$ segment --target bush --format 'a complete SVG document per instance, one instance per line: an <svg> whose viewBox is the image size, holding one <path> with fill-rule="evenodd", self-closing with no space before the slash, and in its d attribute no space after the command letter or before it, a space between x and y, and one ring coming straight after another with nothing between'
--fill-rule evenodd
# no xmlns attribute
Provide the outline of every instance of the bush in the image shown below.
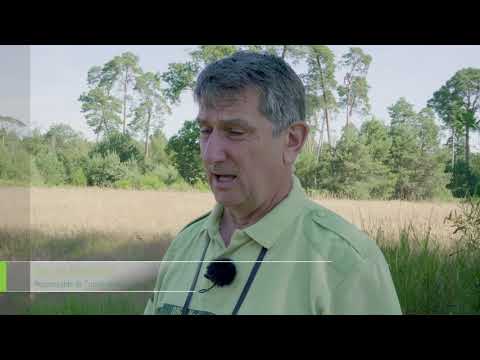
<svg viewBox="0 0 480 360"><path fill-rule="evenodd" d="M462 201L460 207L460 212L458 215L456 210L451 212L445 220L446 222L450 222L452 227L454 228L453 234L460 233L459 245L461 248L470 251L480 251L480 198L468 197Z"/></svg>
<svg viewBox="0 0 480 360"><path fill-rule="evenodd" d="M169 186L169 189L177 191L191 191L192 189L191 185L190 185L186 182L184 180L180 180L174 183Z"/></svg>
<svg viewBox="0 0 480 360"><path fill-rule="evenodd" d="M62 162L58 159L57 154L49 150L38 153L35 159L36 164L40 173L43 178L46 185L51 185L55 186L64 184L66 176L64 167Z"/></svg>
<svg viewBox="0 0 480 360"><path fill-rule="evenodd" d="M151 172L152 175L157 177L166 185L170 185L180 180L181 178L177 170L173 166L160 164L155 167Z"/></svg>
<svg viewBox="0 0 480 360"><path fill-rule="evenodd" d="M127 179L122 179L117 181L113 184L113 186L114 188L119 189L126 189L124 190L131 189L135 189L135 185L134 184L131 180Z"/></svg>
<svg viewBox="0 0 480 360"><path fill-rule="evenodd" d="M128 171L127 165L121 163L119 156L115 153L109 153L104 157L99 154L94 154L92 158L87 163L87 180L89 185L104 187L111 187L118 181L124 178Z"/></svg>
<svg viewBox="0 0 480 360"><path fill-rule="evenodd" d="M87 184L87 178L82 168L76 168L72 170L70 181L71 185L78 186L86 186Z"/></svg>
<svg viewBox="0 0 480 360"><path fill-rule="evenodd" d="M193 188L196 190L204 192L204 191L209 192L211 190L209 184L204 182L197 182L194 186Z"/></svg>
<svg viewBox="0 0 480 360"><path fill-rule="evenodd" d="M33 157L30 159L31 167L31 171L30 182L31 186L40 186L45 185L45 183L42 176L39 171L36 165L35 159Z"/></svg>
<svg viewBox="0 0 480 360"><path fill-rule="evenodd" d="M129 160L133 160L138 161L143 159L143 155L139 147L139 145L130 135L114 132L105 137L102 141L97 144L94 148L91 155L99 154L105 157L109 154L115 152L118 156L121 162L125 162Z"/></svg>
<svg viewBox="0 0 480 360"><path fill-rule="evenodd" d="M140 189L149 190L157 190L165 187L165 185L161 180L161 179L156 176L151 174L147 174L142 176L140 182Z"/></svg>

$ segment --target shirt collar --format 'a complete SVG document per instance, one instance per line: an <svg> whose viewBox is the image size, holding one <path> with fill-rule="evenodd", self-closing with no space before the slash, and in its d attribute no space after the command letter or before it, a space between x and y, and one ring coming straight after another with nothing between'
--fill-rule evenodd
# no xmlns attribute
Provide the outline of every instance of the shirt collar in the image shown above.
<svg viewBox="0 0 480 360"><path fill-rule="evenodd" d="M257 242L262 246L268 249L278 240L282 232L291 226L302 209L307 199L305 192L298 178L293 174L293 186L287 197L279 203L268 213L262 218L254 224L242 229L246 234ZM208 232L211 237L219 235L219 228L221 216L223 213L223 205L217 203L205 222L202 228Z"/></svg>

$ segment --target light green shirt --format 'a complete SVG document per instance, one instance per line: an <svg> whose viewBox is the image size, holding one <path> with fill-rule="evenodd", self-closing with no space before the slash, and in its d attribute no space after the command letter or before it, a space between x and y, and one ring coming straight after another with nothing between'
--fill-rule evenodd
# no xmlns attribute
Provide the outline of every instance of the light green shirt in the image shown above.
<svg viewBox="0 0 480 360"><path fill-rule="evenodd" d="M298 178L294 176L292 189L288 196L255 224L233 233L230 245L226 247L218 229L224 207L218 203L211 212L196 220L183 229L172 242L164 257L160 267L155 289L163 292L155 292L145 308L145 314L180 314L189 293L177 291L188 291L191 287L204 250L208 245L187 314L231 314L238 300L262 247L267 249L264 259L237 314L401 314L401 309L388 266L380 249L367 235L339 216L309 199L302 188ZM219 257L229 257L235 264L237 273L232 284L221 287L217 286L204 293L197 292L214 284L204 276L209 262ZM194 262L173 262L169 261L198 261Z"/></svg>

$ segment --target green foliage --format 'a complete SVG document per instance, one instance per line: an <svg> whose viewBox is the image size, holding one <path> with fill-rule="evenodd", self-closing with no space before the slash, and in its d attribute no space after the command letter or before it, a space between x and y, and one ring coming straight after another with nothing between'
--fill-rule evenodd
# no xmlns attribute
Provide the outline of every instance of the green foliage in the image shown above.
<svg viewBox="0 0 480 360"><path fill-rule="evenodd" d="M144 136L144 157L148 159L149 153L149 149L150 135L152 130L161 129L163 126L163 116L170 113L170 109L165 100L161 86L161 79L160 74L156 74L149 72L137 75L134 91L135 89L137 91L139 98L139 102L134 111L134 117L129 126L134 132L142 132Z"/></svg>
<svg viewBox="0 0 480 360"><path fill-rule="evenodd" d="M83 169L80 167L76 168L74 168L71 173L69 179L69 184L76 186L87 186L87 178L85 174Z"/></svg>
<svg viewBox="0 0 480 360"><path fill-rule="evenodd" d="M336 180L333 186L335 192L343 194L351 199L370 198L370 193L374 184L371 180L376 175L375 167L367 147L362 142L358 131L352 124L344 128L343 134L336 147L335 158L333 162L335 178Z"/></svg>
<svg viewBox="0 0 480 360"><path fill-rule="evenodd" d="M295 174L299 179L303 187L307 189L313 189L317 187L316 181L316 173L318 170L318 165L316 156L313 152L302 151L299 155L295 163Z"/></svg>
<svg viewBox="0 0 480 360"><path fill-rule="evenodd" d="M193 89L195 81L194 79L199 69L197 65L189 61L185 63L172 63L168 65L168 70L162 74L162 79L169 85L165 93L168 100L173 104L177 104L179 101L181 93L186 89Z"/></svg>
<svg viewBox="0 0 480 360"><path fill-rule="evenodd" d="M39 153L35 158L37 167L46 185L50 185L54 186L63 185L65 182L66 177L65 168L62 162L58 158L56 153L50 150L43 152Z"/></svg>
<svg viewBox="0 0 480 360"><path fill-rule="evenodd" d="M366 76L372 59L370 55L365 54L361 48L353 47L343 56L340 65L342 67L347 69L344 79L344 85L339 86L337 89L339 96L340 105L346 110L346 124L348 125L354 109L362 114L368 114L370 107L368 93L369 86L366 80Z"/></svg>
<svg viewBox="0 0 480 360"><path fill-rule="evenodd" d="M480 110L480 69L472 68L466 68L458 71L438 90L434 93L432 98L428 101L428 105L436 111L447 128L449 128L458 133L463 133L465 138L465 158L467 169L470 164L469 158L470 148L470 131L479 129L480 120L476 118Z"/></svg>
<svg viewBox="0 0 480 360"><path fill-rule="evenodd" d="M78 100L82 103L81 108L81 112L84 113L87 120L87 124L91 127L95 134L99 134L102 133L107 134L115 130L118 130L121 123L121 119L120 114L122 105L120 100L110 95L110 89L106 89L103 87L96 87L91 89L86 93L81 94Z"/></svg>
<svg viewBox="0 0 480 360"><path fill-rule="evenodd" d="M30 170L31 156L23 148L16 137L10 136L4 145L0 143L0 179L9 180L15 183L15 182L25 184L29 182L31 169Z"/></svg>
<svg viewBox="0 0 480 360"><path fill-rule="evenodd" d="M186 121L178 134L173 136L169 141L167 147L167 153L171 155L175 166L179 173L186 182L192 185L199 181L205 181L205 175L201 161L199 139L200 132L197 122L193 120L194 121Z"/></svg>
<svg viewBox="0 0 480 360"><path fill-rule="evenodd" d="M456 210L452 211L445 220L445 221L450 223L454 230L453 234L459 233L460 237L459 241L460 243L460 250L473 251L480 252L480 197L475 198L468 195L460 204L460 212L458 215Z"/></svg>
<svg viewBox="0 0 480 360"><path fill-rule="evenodd" d="M117 132L113 132L107 136L101 141L95 145L94 149L92 150L92 154L99 154L103 156L107 156L107 154L115 152L118 156L121 162L125 162L129 160L137 160L135 161L143 160L143 155L141 150L141 145L138 144L130 135Z"/></svg>
<svg viewBox="0 0 480 360"><path fill-rule="evenodd" d="M418 114L414 111L413 106L402 98L389 108L391 120L390 135L392 139L392 144L390 152L392 171L396 177L395 198L415 200L430 198L443 193L449 177L444 173L446 157L446 153L441 150L439 142L439 130L434 121L434 115L430 109L424 109Z"/></svg>
<svg viewBox="0 0 480 360"><path fill-rule="evenodd" d="M153 133L150 138L150 154L149 158L153 163L162 164L167 164L171 162L167 153L166 154L166 149L168 142L167 138L161 130L157 129Z"/></svg>
<svg viewBox="0 0 480 360"><path fill-rule="evenodd" d="M127 166L121 162L119 157L114 151L103 156L100 154L96 153L91 157L87 163L86 175L88 183L87 185L103 187L112 187L116 181L123 179L127 173Z"/></svg>
<svg viewBox="0 0 480 360"><path fill-rule="evenodd" d="M19 132L25 125L22 121L0 115L0 179L2 184L68 185L81 186L90 185L137 189L157 189L166 188L209 191L200 156L199 131L196 121L186 121L179 132L168 141L162 131L164 115L170 111L167 101L177 103L183 90L193 88L198 72L208 64L241 49L272 53L294 63L304 61L307 71L303 78L307 94L307 120L312 130L309 140L295 163L295 172L307 191L339 197L370 199L449 199L453 196L480 195L480 154L469 154L470 133L478 128L480 70L471 68L460 70L437 91L429 102L429 107L418 112L403 97L389 108L391 122L389 127L376 118L363 119L360 131L350 126L345 127L338 142L333 143L330 132L334 115L342 106L349 117L354 110L363 115L369 111L368 85L366 78L372 59L358 47L350 48L337 64L333 52L325 45L203 45L195 48L186 62L170 64L166 73L144 72L135 53L124 53L99 66L91 67L87 75L87 89L79 98L87 123L97 135L96 143L89 141L66 124L54 124L43 134L37 130ZM433 110L439 115L444 127L452 133L443 150L440 144L440 135ZM341 86L336 85L336 66L347 70ZM327 133L328 143L323 142L324 129Z"/></svg>
<svg viewBox="0 0 480 360"><path fill-rule="evenodd" d="M178 172L175 167L171 165L167 165L159 164L151 171L151 174L159 179L164 184L168 186L176 182L180 181L181 178Z"/></svg>

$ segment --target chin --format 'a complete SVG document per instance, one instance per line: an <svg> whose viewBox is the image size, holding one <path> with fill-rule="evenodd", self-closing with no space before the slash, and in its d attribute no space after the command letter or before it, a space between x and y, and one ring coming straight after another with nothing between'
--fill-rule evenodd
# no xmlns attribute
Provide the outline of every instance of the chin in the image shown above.
<svg viewBox="0 0 480 360"><path fill-rule="evenodd" d="M219 193L214 193L215 198L217 202L225 207L231 207L240 204L241 202L239 199L234 196L222 193L218 194Z"/></svg>

